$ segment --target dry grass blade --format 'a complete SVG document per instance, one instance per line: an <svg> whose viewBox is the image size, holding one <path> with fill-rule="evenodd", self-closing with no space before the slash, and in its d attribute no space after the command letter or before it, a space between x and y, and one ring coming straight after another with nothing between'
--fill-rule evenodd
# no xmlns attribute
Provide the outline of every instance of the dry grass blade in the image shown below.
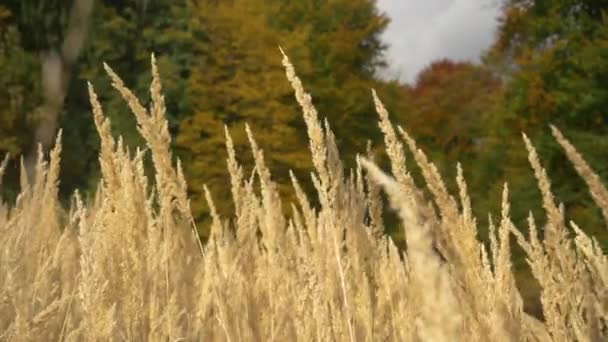
<svg viewBox="0 0 608 342"><path fill-rule="evenodd" d="M159 72L152 56L151 106L147 110L112 70L106 66L111 81L133 113L147 147L132 154L121 138L112 136L110 126L92 86L88 87L94 122L101 139L99 157L102 179L94 197L86 201L76 192L70 208L62 208L57 192L61 147L60 135L50 155L39 155L35 178L30 182L22 167L21 190L15 203L0 202L0 340L31 341L147 340L152 341L459 341L465 338L469 341L607 341L608 311L608 261L599 243L573 223L574 240L566 234L563 212L554 202L548 178L530 141L523 136L550 221L543 240L531 217L528 237L521 233L510 219L508 193L505 185L500 224L490 226L490 249L477 239L477 224L461 166L457 165L458 203L448 192L436 168L402 129L395 130L376 92L372 92L394 180L369 161L358 156L355 170L344 170L335 137L326 120L323 124L286 55L282 61L308 129L311 154L317 172L311 174L321 206L316 209L294 174L290 173L298 204L292 204L293 218L283 214L284 203L251 129L246 129L255 166L246 179L231 138L226 128L227 161L235 212L223 222L206 186L203 190L211 212L211 237L206 245L196 236L181 162L172 158ZM541 286L542 321L525 314L513 272L509 232L514 234L527 256L532 272ZM587 183L599 205L606 206L607 192L575 149L554 128L554 134ZM397 211L407 244L402 252L386 234L381 190L387 193L390 205ZM405 167L405 147L400 138L408 145L434 197L434 204L426 200ZM144 173L144 155L151 151L155 183ZM8 156L0 165L0 178L8 166Z"/></svg>
<svg viewBox="0 0 608 342"><path fill-rule="evenodd" d="M548 218L553 230L557 230L564 226L564 221L561 213L554 201L554 197L551 190L551 183L545 170L541 165L539 158L536 151L531 142L525 133L522 133L523 140L528 151L528 159L534 171L542 197L543 202L543 206L546 211Z"/></svg>
<svg viewBox="0 0 608 342"><path fill-rule="evenodd" d="M282 62L286 70L286 75L292 86L297 100L302 109L305 122L307 126L310 143L310 148L314 165L319 175L323 189L328 189L330 185L330 173L326 165L328 152L323 129L319 120L317 111L312 102L311 96L305 92L304 88L301 81L297 76L294 68L286 54L280 49L283 56Z"/></svg>
<svg viewBox="0 0 608 342"><path fill-rule="evenodd" d="M378 184L382 185L389 196L391 205L398 213L402 221L408 246L407 255L412 269L413 285L420 288L419 319L416 323L418 337L424 341L453 341L459 338L462 319L457 301L451 288L451 277L433 247L433 241L428 227L417 212L415 202L401 190L399 184L382 173L375 165L368 161L362 160L363 165Z"/></svg>
<svg viewBox="0 0 608 342"><path fill-rule="evenodd" d="M608 228L608 191L602 183L599 177L591 168L575 148L562 134L555 126L551 125L551 129L554 136L557 141L561 146L576 170L586 183L595 202L602 211L605 221Z"/></svg>

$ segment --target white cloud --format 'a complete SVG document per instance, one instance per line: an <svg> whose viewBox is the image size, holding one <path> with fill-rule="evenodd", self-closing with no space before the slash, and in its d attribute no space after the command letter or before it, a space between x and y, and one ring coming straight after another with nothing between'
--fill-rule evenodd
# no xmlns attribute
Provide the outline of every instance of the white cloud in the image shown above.
<svg viewBox="0 0 608 342"><path fill-rule="evenodd" d="M387 56L390 67L382 73L388 76L399 75L401 80L408 82L414 81L418 73L426 66L433 61L442 58L449 58L459 60L478 60L480 53L492 43L497 23L496 19L499 13L499 7L496 0L377 0L377 7L388 15L392 20L382 38L390 45Z"/></svg>

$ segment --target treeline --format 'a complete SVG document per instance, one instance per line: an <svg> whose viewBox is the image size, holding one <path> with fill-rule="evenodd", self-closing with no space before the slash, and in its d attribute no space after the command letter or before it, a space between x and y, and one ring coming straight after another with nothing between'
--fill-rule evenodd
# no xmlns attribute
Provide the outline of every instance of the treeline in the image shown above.
<svg viewBox="0 0 608 342"><path fill-rule="evenodd" d="M530 212L541 219L540 199L521 138L522 130L532 139L553 182L553 187L568 216L597 237L608 237L587 190L550 136L549 123L559 127L576 145L604 181L608 175L608 120L608 33L605 2L598 0L504 0L496 39L479 64L442 60L431 63L412 85L379 79L378 71L385 63L383 56L386 46L379 36L390 22L372 0L294 1L272 0L173 0L91 1L7 0L0 7L0 151L15 156L3 188L6 198L15 197L20 155L27 167L36 157L36 141L49 148L59 127L63 128L61 191L66 200L76 187L92 196L97 186L99 144L88 101L86 81L93 83L116 132L130 146L143 146L131 114L111 88L101 64L108 63L141 98L147 98L149 55L154 51L163 80L174 149L185 167L195 217L203 223L209 218L203 188L208 185L222 214L230 212L230 186L225 164L224 125L229 129L248 176L253 165L247 148L245 124L250 125L285 198L292 198L289 170L311 190L309 157L305 126L280 62L280 45L290 57L322 116L328 117L346 161L353 162L356 153L374 153L381 149L381 137L369 89L375 88L395 120L414 136L448 180L456 178L456 162L462 162L478 218L488 218L488 212L498 213L503 182L510 182L513 218L523 223ZM386 157L376 152L379 163ZM414 176L419 171L410 163Z"/></svg>

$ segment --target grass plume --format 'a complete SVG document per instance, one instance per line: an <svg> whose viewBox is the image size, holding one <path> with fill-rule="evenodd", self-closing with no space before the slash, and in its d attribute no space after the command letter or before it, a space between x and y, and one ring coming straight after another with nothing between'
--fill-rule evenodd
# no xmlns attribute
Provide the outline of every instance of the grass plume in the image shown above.
<svg viewBox="0 0 608 342"><path fill-rule="evenodd" d="M466 339L470 341L599 341L608 339L608 262L597 241L572 222L567 226L562 210L553 199L550 181L531 142L523 135L532 169L538 181L548 219L542 238L532 216L529 220L528 237L511 222L507 184L503 194L501 217L495 225L490 219L489 246L481 242L461 166L457 165L458 196L449 194L437 169L402 127L394 128L377 93L372 93L393 175L386 174L367 157L358 156L355 170L343 170L333 131L318 114L286 54L282 61L307 127L314 170L311 174L320 206L316 209L292 172L291 177L297 203L283 203L263 153L254 136L255 127L246 127L255 166L248 177L239 161L228 127L225 132L231 187L235 210L230 217L220 217L215 211L211 192L204 192L212 212L212 236L203 244L196 232L180 162L172 157L160 75L152 56L151 106L146 109L109 66L104 66L114 86L131 110L148 149L131 151L120 137L114 137L93 86L88 85L93 116L101 141L99 160L102 177L95 197L85 203L76 191L70 208L61 208L57 196L61 134L47 160L41 153L32 184L23 176L21 193L14 204L0 202L0 341L142 340L147 341L452 341ZM541 286L542 320L525 312L511 263L511 236L523 248L533 274ZM589 187L595 200L608 218L608 193L592 170L555 127L553 133ZM401 252L383 230L382 209L387 203L399 214L407 248ZM406 151L410 152L423 173L431 198L415 184L405 165ZM144 174L143 159L150 152L155 172L153 182ZM293 214L287 217L281 207L290 206ZM384 204L380 191L386 192L389 202ZM6 159L0 166L0 177L6 166Z"/></svg>

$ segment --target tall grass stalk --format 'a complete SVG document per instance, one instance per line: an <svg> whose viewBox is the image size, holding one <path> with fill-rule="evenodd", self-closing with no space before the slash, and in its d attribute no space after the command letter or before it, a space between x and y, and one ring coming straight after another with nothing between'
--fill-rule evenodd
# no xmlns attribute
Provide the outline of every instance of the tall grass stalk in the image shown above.
<svg viewBox="0 0 608 342"><path fill-rule="evenodd" d="M106 340L149 341L533 341L608 341L608 261L597 241L572 222L568 223L552 194L550 181L531 142L523 135L532 169L537 178L548 220L542 238L531 215L526 237L511 221L507 184L503 194L501 217L496 223L490 219L488 247L480 239L461 165L457 165L458 196L449 194L436 167L403 128L391 125L388 112L376 93L372 93L391 166L392 177L378 168L369 154L357 157L356 169L345 172L330 125L321 119L288 58L283 53L283 64L307 126L314 169L310 176L319 200L311 201L292 172L291 177L297 203L283 203L254 135L255 127L246 128L255 166L248 178L240 163L227 127L225 133L234 213L229 217L219 217L210 192L204 189L212 218L210 239L203 244L197 236L180 162L172 157L159 72L152 56L151 106L147 109L108 66L104 66L116 90L120 93L136 118L138 130L147 143L147 150L130 150L119 136L115 138L92 85L88 85L93 116L101 141L99 160L102 176L95 197L85 203L76 191L69 208L61 208L57 192L61 145L61 133L47 159L40 152L33 182L22 172L21 192L14 204L0 203L0 341L77 341ZM542 320L526 313L513 271L510 240L512 235L524 251L533 274L541 288ZM555 127L553 134L590 188L593 197L608 219L608 197L606 189L580 155ZM398 214L408 247L402 252L384 232L382 189L388 196L388 203ZM421 170L431 197L416 185L404 161L408 150ZM143 159L150 153L155 171L153 183L144 172ZM290 205L293 215L285 216L282 206ZM6 167L7 158L0 166L0 178Z"/></svg>

